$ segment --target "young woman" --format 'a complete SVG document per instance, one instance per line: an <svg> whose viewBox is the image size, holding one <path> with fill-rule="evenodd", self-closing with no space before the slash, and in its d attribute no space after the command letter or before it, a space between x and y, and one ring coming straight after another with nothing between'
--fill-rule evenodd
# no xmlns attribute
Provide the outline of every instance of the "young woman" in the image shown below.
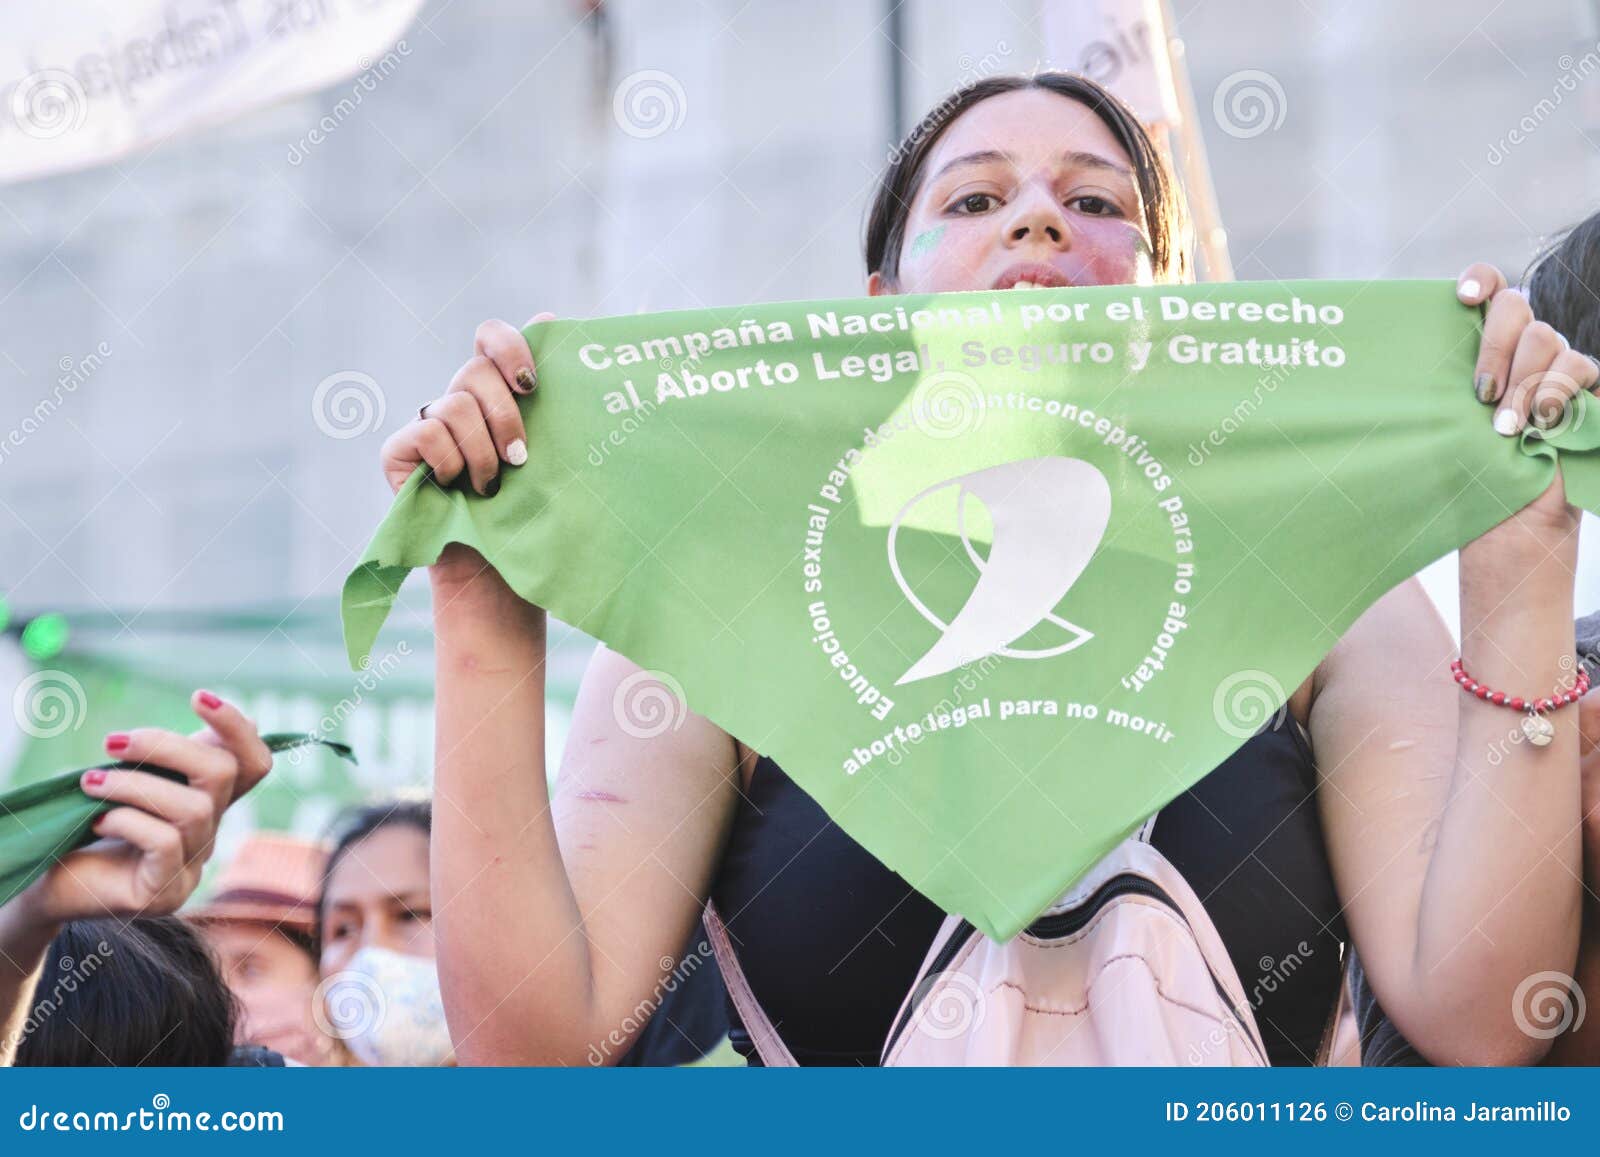
<svg viewBox="0 0 1600 1157"><path fill-rule="evenodd" d="M649 741L630 735L613 715L614 692L638 667L602 648L585 675L553 800L543 787L545 612L520 600L476 553L455 546L431 569L438 665L436 796L441 799L433 861L439 968L457 1054L464 1063L577 1063L649 998L710 895L726 918L755 993L802 1063L872 1064L942 914L841 832L776 765L701 717ZM1416 580L1408 580L1369 609L1290 698L1283 724L1261 731L1203 782L1161 811L1153 838L1204 898L1246 986L1269 971L1284 982L1257 986L1256 1013L1275 1063L1307 1063L1339 985L1338 944L1349 930L1383 1003L1408 1038L1436 1062L1526 1063L1547 1046L1517 1029L1510 994L1533 972L1573 969L1580 923L1579 775L1576 712L1555 711L1552 744L1504 749L1510 713L1463 694L1451 679L1452 639ZM909 136L879 188L866 233L867 292L881 294L1187 280L1184 208L1150 141L1132 115L1095 84L1070 75L987 79L944 100ZM1556 693L1573 649L1573 572L1579 518L1559 483L1461 551L1463 662L1483 682L1526 696ZM463 474L479 493L494 494L500 469L526 460L517 397L536 385L529 349L514 326L489 321L447 392L385 444L382 468L395 488L423 461L446 483ZM1474 265L1458 285L1463 306L1488 306L1473 390L1498 430L1512 434L1528 421L1529 392L1510 388L1554 369L1577 390L1597 377L1489 266Z"/></svg>

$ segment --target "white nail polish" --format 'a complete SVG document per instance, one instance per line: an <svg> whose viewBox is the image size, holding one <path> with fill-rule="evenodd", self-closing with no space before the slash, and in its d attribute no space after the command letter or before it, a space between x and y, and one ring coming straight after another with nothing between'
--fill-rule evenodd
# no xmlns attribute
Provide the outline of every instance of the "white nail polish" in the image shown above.
<svg viewBox="0 0 1600 1157"><path fill-rule="evenodd" d="M1481 285L1475 278L1466 278L1458 283L1458 296L1465 298L1477 298L1481 293Z"/></svg>
<svg viewBox="0 0 1600 1157"><path fill-rule="evenodd" d="M1511 436L1517 433L1518 421L1515 411L1508 409L1500 409L1496 414L1493 423L1495 431L1504 436Z"/></svg>
<svg viewBox="0 0 1600 1157"><path fill-rule="evenodd" d="M515 439L506 447L506 459L511 466L521 466L527 462L527 449L523 439Z"/></svg>

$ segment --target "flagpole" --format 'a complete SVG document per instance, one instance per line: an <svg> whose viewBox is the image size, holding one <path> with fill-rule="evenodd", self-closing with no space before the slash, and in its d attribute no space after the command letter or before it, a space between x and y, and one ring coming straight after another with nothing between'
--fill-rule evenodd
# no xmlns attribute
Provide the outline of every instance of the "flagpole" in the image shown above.
<svg viewBox="0 0 1600 1157"><path fill-rule="evenodd" d="M1180 114L1179 133L1182 143L1182 175L1195 227L1197 245L1203 264L1202 281L1230 281L1234 279L1234 271L1203 137L1198 126L1198 116L1184 42L1171 30L1176 27L1171 14L1169 0L1159 0L1163 43L1169 62Z"/></svg>

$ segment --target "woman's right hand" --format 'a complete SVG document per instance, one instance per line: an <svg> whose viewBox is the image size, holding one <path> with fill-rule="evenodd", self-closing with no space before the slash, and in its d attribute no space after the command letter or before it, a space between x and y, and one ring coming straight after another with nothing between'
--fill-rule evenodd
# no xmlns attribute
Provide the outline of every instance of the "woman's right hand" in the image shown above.
<svg viewBox="0 0 1600 1157"><path fill-rule="evenodd" d="M538 382L529 345L517 328L501 320L489 320L477 327L474 355L456 372L444 395L424 405L420 415L390 437L382 446L381 459L386 479L396 492L419 465L427 464L440 484L451 485L465 472L474 490L488 498L498 491L501 465L519 466L526 461L526 437L517 397L531 393ZM528 321L529 325L553 319L552 313L540 313Z"/></svg>
<svg viewBox="0 0 1600 1157"><path fill-rule="evenodd" d="M455 373L444 395L422 406L418 416L385 441L381 451L382 470L395 493L419 465L428 464L438 484L450 486L464 474L475 491L489 498L499 491L501 465L520 466L527 460L526 434L516 397L530 394L537 385L537 373L530 349L519 329L497 318L482 323L475 332L474 355ZM486 576L498 580L498 575L472 548L452 543L429 571L433 579L456 587ZM529 325L553 319L554 313L542 312L529 319Z"/></svg>

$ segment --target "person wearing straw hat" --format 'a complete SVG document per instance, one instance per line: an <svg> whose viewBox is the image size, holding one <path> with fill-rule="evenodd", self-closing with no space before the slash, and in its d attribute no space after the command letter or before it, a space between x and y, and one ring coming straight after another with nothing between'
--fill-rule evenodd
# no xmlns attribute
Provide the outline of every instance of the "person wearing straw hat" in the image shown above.
<svg viewBox="0 0 1600 1157"><path fill-rule="evenodd" d="M258 831L246 839L231 862L221 870L211 899L186 914L206 938L241 1009L235 1043L267 1047L305 1065L341 1064L337 1042L320 1027L314 1012L318 980L315 934L316 905L327 854L322 844L284 833Z"/></svg>

